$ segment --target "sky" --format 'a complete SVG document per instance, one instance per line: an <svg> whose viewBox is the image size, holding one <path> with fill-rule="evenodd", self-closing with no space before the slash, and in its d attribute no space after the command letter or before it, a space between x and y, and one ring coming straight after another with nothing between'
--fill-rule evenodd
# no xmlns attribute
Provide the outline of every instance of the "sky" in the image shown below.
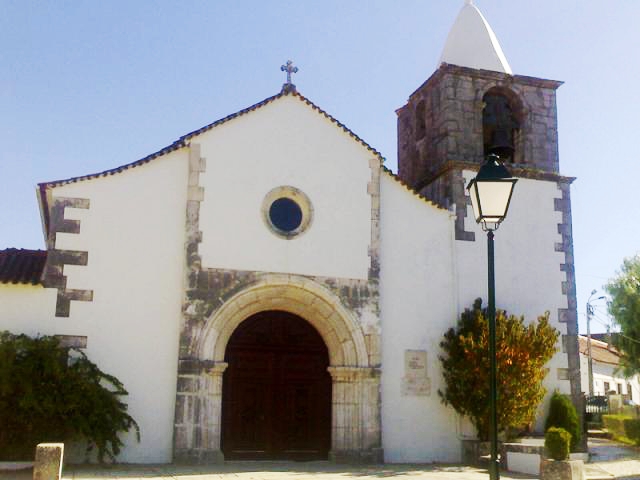
<svg viewBox="0 0 640 480"><path fill-rule="evenodd" d="M182 135L279 92L285 78L279 67L290 58L300 68L293 80L301 93L345 124L384 155L388 167L397 172L395 111L435 70L450 27L465 2L461 0L301 0L119 1L60 0L56 1L0 0L0 248L45 248L35 190L36 183L103 171L141 158L169 144ZM636 0L474 0L491 25L515 74L565 81L558 91L560 174L577 178L572 187L573 232L580 332L586 332L585 305L592 290L603 296L603 285L617 273L623 259L640 251L640 212L636 185L640 176L638 152L640 92L640 27L640 3ZM608 321L604 300L597 301L591 332L605 332Z"/></svg>

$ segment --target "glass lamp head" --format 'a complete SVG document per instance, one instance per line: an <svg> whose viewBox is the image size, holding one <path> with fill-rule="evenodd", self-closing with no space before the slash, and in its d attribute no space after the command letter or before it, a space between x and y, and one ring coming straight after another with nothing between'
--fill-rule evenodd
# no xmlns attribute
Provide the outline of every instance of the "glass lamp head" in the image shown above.
<svg viewBox="0 0 640 480"><path fill-rule="evenodd" d="M515 184L518 180L513 178L508 170L502 163L497 155L491 154L486 157L486 161L479 170L477 175L469 183L467 187L470 196L476 222L481 224L484 230L496 230L506 216Z"/></svg>

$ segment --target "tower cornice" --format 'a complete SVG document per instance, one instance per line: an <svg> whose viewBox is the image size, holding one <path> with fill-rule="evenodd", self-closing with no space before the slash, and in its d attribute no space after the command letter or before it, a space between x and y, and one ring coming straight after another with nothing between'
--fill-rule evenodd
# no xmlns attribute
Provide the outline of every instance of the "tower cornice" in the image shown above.
<svg viewBox="0 0 640 480"><path fill-rule="evenodd" d="M549 89L556 90L565 83L562 81L523 75L512 75L501 72L481 69L477 69L444 63L442 63L438 69L424 82L413 92L409 96L410 99L416 95L422 95L424 90L432 88L440 83L441 79L447 75L466 76L481 79L492 80L501 85L507 86L516 84ZM396 113L403 108L401 106Z"/></svg>

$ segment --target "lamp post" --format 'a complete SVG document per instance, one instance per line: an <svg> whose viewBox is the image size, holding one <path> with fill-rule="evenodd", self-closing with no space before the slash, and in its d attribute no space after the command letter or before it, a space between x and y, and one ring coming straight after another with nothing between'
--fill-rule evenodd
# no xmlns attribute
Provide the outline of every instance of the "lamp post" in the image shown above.
<svg viewBox="0 0 640 480"><path fill-rule="evenodd" d="M488 311L489 333L490 381L490 432L491 458L489 468L489 473L492 480L499 480L499 461L497 451L497 437L498 430L497 413L496 346L495 293L494 242L494 232L506 216L514 187L517 180L513 178L498 156L494 154L489 154L474 179L469 182L467 189L470 195L475 219L487 233L488 245Z"/></svg>

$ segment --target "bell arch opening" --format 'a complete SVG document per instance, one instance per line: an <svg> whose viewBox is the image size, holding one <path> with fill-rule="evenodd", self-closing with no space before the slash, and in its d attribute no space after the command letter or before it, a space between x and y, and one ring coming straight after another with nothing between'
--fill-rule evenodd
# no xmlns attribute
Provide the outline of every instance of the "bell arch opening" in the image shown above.
<svg viewBox="0 0 640 480"><path fill-rule="evenodd" d="M501 87L492 87L482 96L483 104L482 116L483 146L484 155L497 154L505 163L522 163L522 135L523 113L522 103L517 95L512 90Z"/></svg>

